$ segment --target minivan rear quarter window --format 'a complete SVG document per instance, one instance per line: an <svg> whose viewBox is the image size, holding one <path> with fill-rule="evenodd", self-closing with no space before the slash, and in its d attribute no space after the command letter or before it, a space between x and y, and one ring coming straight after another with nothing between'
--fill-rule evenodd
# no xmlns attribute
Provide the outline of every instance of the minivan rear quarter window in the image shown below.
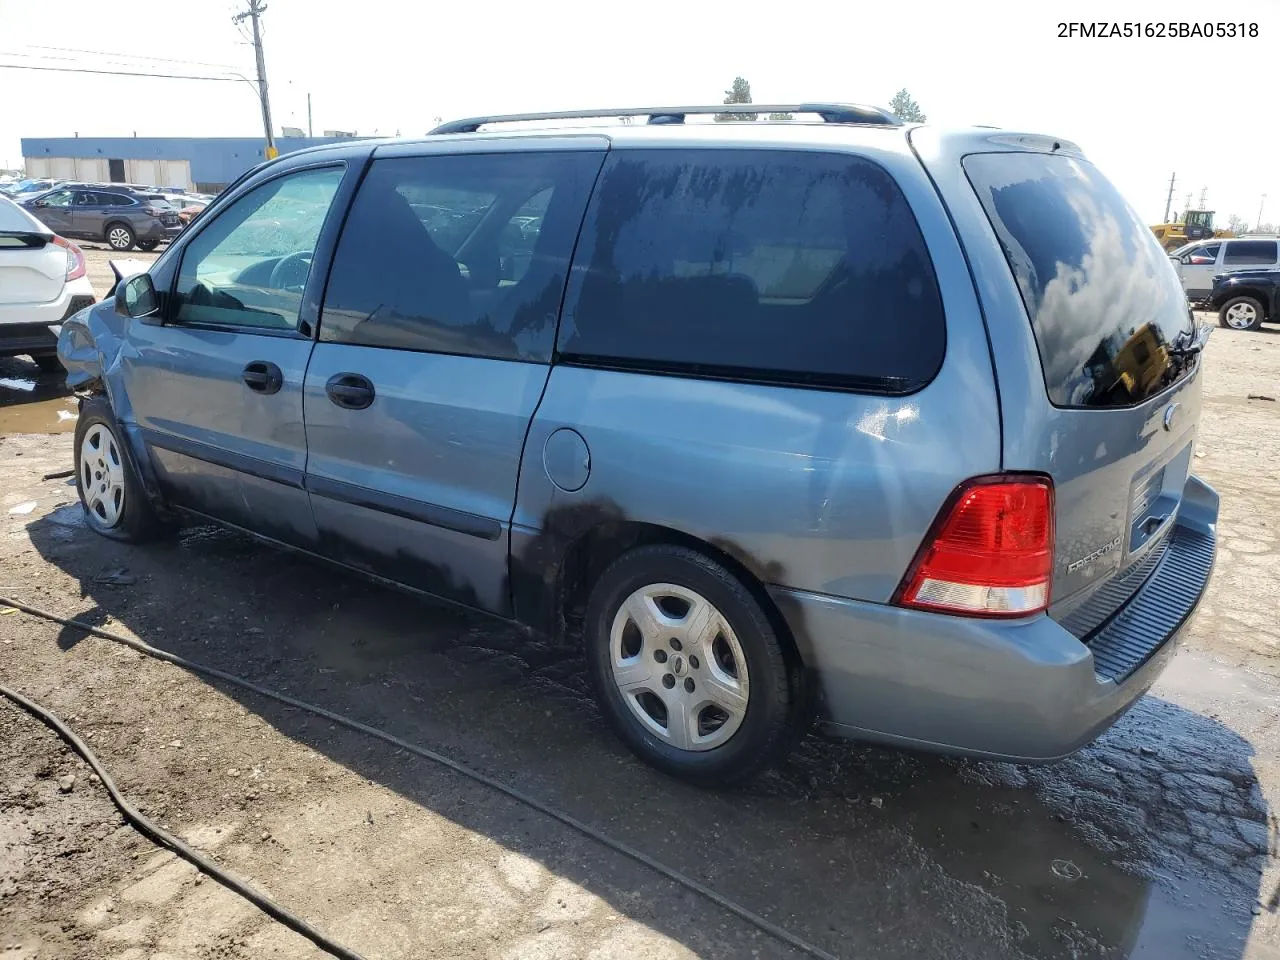
<svg viewBox="0 0 1280 960"><path fill-rule="evenodd" d="M1034 331L1048 396L1055 405L1067 407L1112 407L1139 404L1182 377L1192 368L1170 351L1176 340L1192 330L1191 316L1177 274L1153 234L1104 176L1087 161L1064 155L1008 152L969 155L962 164L995 230L1019 288Z"/></svg>
<svg viewBox="0 0 1280 960"><path fill-rule="evenodd" d="M620 151L610 155L587 212L557 346L565 361L646 371L897 393L910 392L926 384L940 368L945 349L945 321L937 281L920 229L898 185L882 167L864 158L840 154L702 149Z"/></svg>

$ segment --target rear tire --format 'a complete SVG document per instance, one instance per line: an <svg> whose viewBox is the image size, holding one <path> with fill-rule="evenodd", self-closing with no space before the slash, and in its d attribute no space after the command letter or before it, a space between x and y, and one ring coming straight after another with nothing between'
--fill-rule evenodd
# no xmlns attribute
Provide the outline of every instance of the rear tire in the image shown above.
<svg viewBox="0 0 1280 960"><path fill-rule="evenodd" d="M160 241L157 239L153 239L149 240L142 240L137 243L139 249L145 252L150 252L155 250L159 245Z"/></svg>
<svg viewBox="0 0 1280 960"><path fill-rule="evenodd" d="M1255 297L1241 296L1228 300L1219 311L1219 321L1221 326L1236 330L1255 331L1261 328L1265 314L1262 304Z"/></svg>
<svg viewBox="0 0 1280 960"><path fill-rule="evenodd" d="M120 222L114 222L106 226L105 233L105 239L108 245L114 250L122 252L129 251L134 247L136 240L135 233L128 224Z"/></svg>
<svg viewBox="0 0 1280 960"><path fill-rule="evenodd" d="M156 515L134 470L132 462L107 400L99 395L83 400L74 436L74 459L77 490L89 527L104 537L122 542L139 543L161 538L173 530Z"/></svg>
<svg viewBox="0 0 1280 960"><path fill-rule="evenodd" d="M803 725L805 707L801 683L767 614L748 589L722 565L689 548L665 544L637 548L623 555L603 572L590 594L584 625L587 664L598 702L615 732L639 758L670 775L701 786L725 786L748 779L786 755Z"/></svg>

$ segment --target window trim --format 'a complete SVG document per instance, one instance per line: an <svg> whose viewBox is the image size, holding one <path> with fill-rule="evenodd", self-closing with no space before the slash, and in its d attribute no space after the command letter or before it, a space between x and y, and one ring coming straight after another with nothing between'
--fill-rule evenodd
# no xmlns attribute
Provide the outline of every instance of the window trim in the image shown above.
<svg viewBox="0 0 1280 960"><path fill-rule="evenodd" d="M578 368L729 383L877 396L907 397L924 390L938 378L946 365L949 347L946 301L934 256L916 211L897 177L880 161L858 150L807 149L787 144L726 147L703 143L683 143L676 145L638 144L609 150L593 184L575 241L568 279L562 298L550 364ZM735 154L748 151L753 152L808 156L814 155L863 162L876 168L893 184L910 214L920 238L937 295L941 319L941 354L936 368L925 378L824 374L806 374L802 372L755 367L748 368L673 361L640 360L561 350L559 346L566 305L575 284L575 273L588 270L591 266L580 257L582 237L600 185L614 156L624 157L638 152L653 153L691 152Z"/></svg>
<svg viewBox="0 0 1280 960"><path fill-rule="evenodd" d="M174 269L164 308L161 313L161 325L187 329L268 336L285 339L314 340L318 337L318 323L303 320L308 291L317 280L315 268L325 236L325 231L339 204L343 204L343 223L350 198L343 199L343 186L351 171L351 163L344 159L304 164L278 171L274 176L266 177L254 183L223 204L224 210L233 206L241 199L260 187L291 176L330 168L341 170L342 174L328 211L321 224L312 258L312 268L302 294L297 325L291 331L256 326L183 321L176 318L180 304L177 289L191 244L218 217L202 217L198 228L186 238ZM303 333L300 326L307 321L311 329L310 333ZM326 284L328 270L323 278Z"/></svg>

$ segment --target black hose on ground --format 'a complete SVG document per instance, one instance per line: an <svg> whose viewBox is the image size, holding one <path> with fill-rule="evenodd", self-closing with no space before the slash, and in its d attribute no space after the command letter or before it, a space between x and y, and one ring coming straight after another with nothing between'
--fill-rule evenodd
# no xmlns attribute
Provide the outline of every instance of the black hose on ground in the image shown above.
<svg viewBox="0 0 1280 960"><path fill-rule="evenodd" d="M58 623L131 648L146 655L215 678L276 701L310 713L369 736L440 765L492 789L563 824L614 851L640 863L677 884L701 896L772 937L817 960L840 960L834 955L810 943L681 872L514 787L471 768L443 754L402 739L371 726L198 662L192 661L137 640L73 619L68 619L0 595L0 604L51 622ZM239 892L275 918L308 937L334 956L363 959L345 948L315 939L321 934L231 877L236 886L209 870L205 872ZM202 861L191 860L204 871L202 856L163 831L129 807L134 817L147 824L147 830L135 823L143 834L185 856L171 841ZM105 784L110 782L95 760L90 762ZM113 794L113 798L124 811L123 801ZM13 697L11 692L0 686L0 693ZM295 921L311 933L294 926ZM67 730L59 724L59 733Z"/></svg>
<svg viewBox="0 0 1280 960"><path fill-rule="evenodd" d="M124 817L135 829L159 845L169 849L221 884L252 903L269 916L314 943L318 948L342 960L363 960L361 955L331 940L316 928L231 874L171 833L163 829L137 810L120 792L109 773L90 748L58 717L46 708L11 689L0 684L0 694L54 730L97 774L111 799Z"/></svg>

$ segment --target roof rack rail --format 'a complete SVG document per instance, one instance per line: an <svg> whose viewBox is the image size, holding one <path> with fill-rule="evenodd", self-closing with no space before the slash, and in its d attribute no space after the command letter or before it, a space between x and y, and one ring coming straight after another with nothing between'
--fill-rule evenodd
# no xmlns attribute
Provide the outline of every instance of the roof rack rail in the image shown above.
<svg viewBox="0 0 1280 960"><path fill-rule="evenodd" d="M903 122L889 111L874 106L830 103L802 103L777 105L745 104L725 104L693 106L616 108L484 116L446 122L431 130L430 134L474 133L483 125L514 122L646 116L650 124L682 124L687 115L705 115L725 113L741 114L800 113L818 114L826 123L898 126Z"/></svg>

